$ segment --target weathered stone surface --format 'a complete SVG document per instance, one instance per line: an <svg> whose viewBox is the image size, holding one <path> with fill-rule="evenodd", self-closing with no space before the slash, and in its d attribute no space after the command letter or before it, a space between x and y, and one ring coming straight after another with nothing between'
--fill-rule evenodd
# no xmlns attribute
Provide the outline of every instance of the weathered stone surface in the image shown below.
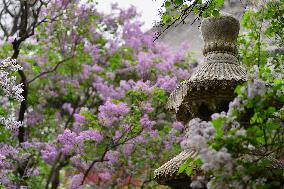
<svg viewBox="0 0 284 189"><path fill-rule="evenodd" d="M195 159L197 156L198 155L196 151L194 150L190 150L192 151L183 151L172 159L167 162L157 169L155 170L154 175L154 179L160 184L168 184L166 183L170 180L180 180L187 177L185 174L178 174L179 167L184 163L184 161L191 157L191 158Z"/></svg>
<svg viewBox="0 0 284 189"><path fill-rule="evenodd" d="M178 120L187 123L192 117L198 117L206 120L210 119L210 115L215 112L226 111L228 103L234 98L234 89L237 85L246 81L246 73L244 67L239 64L236 43L238 32L240 28L239 21L232 16L224 14L219 17L213 17L204 19L201 26L201 30L205 43L203 53L205 57L205 62L198 67L189 79L181 83L175 91L173 91L168 100L167 108L175 112Z"/></svg>

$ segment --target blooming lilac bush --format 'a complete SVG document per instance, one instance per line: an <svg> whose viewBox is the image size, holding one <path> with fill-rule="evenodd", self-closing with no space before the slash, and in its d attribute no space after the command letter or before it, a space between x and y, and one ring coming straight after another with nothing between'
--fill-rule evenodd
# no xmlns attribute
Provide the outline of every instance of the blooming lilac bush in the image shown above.
<svg viewBox="0 0 284 189"><path fill-rule="evenodd" d="M182 50L176 53L172 52L166 45L159 43L153 43L152 34L144 34L140 29L141 24L137 19L137 14L134 6L126 10L113 6L115 14L107 15L97 12L95 3L82 4L77 1L47 1L39 7L41 2L37 1L33 10L39 10L38 20L34 30L26 30L31 35L22 35L21 28L18 28L20 36L11 41L12 36L5 36L9 40L1 45L0 56L3 57L11 54L23 68L19 74L19 78L23 83L23 89L18 88L15 92L17 98L22 101L20 105L13 104L14 113L19 115L19 120L24 124L18 129L8 130L1 127L0 148L9 150L0 150L0 179L1 187L8 188L18 188L23 185L32 188L81 188L88 187L106 188L110 186L123 187L135 187L147 184L151 187L155 187L155 183L151 182L153 170L181 148L177 145L183 138L183 127L170 113L165 110L165 105L168 94L175 88L179 81L186 79L190 74L190 56L187 55L188 47L184 46ZM9 104L11 100L1 96L1 102ZM2 107L7 111L13 110L7 105ZM22 99L21 94L25 94L25 100ZM15 77L12 82L18 83Z"/></svg>

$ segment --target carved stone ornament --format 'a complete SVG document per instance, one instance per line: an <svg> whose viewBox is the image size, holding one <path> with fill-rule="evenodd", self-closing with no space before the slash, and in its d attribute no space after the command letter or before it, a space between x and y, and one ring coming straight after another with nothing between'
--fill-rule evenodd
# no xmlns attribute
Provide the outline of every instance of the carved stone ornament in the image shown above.
<svg viewBox="0 0 284 189"><path fill-rule="evenodd" d="M197 69L189 79L181 83L177 88L170 96L168 101L167 108L175 111L178 120L187 123L191 118L198 117L203 120L209 120L211 115L216 112L227 111L229 102L235 97L234 93L234 89L237 85L246 81L246 73L244 68L239 64L238 57L238 53L236 45L237 36L240 28L238 20L229 15L222 15L219 17L211 17L203 20L201 26L201 30L205 43L203 53L205 57L205 63L198 67ZM189 158L195 159L198 155L197 150L193 149L184 151L154 171L154 178L158 183L170 186L171 188L182 189L186 189L190 188L191 178L184 174L179 174L178 172L180 165L184 163ZM200 170L193 170L195 175L200 174Z"/></svg>
<svg viewBox="0 0 284 189"><path fill-rule="evenodd" d="M212 113L217 112L226 111L228 107L228 103L234 98L234 89L237 85L246 81L246 72L243 66L239 64L238 57L238 52L236 42L240 27L238 20L231 16L222 14L220 17L211 17L203 20L201 26L201 30L203 37L205 43L203 53L205 57L205 62L198 67L190 78L182 82L175 91L173 91L168 100L167 108L175 112L178 120L187 123L191 118L198 117L204 120L209 120Z"/></svg>

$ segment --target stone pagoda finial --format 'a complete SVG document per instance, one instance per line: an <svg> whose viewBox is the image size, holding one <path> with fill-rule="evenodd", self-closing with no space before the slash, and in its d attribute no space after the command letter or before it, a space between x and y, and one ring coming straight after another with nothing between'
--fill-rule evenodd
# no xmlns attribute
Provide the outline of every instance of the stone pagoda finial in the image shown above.
<svg viewBox="0 0 284 189"><path fill-rule="evenodd" d="M178 120L186 123L192 118L197 117L203 120L210 120L211 114L228 110L229 102L233 100L234 96L234 90L237 85L246 81L246 73L244 68L239 64L238 57L238 51L236 46L236 42L240 27L238 20L231 16L223 13L220 17L214 17L206 18L202 21L201 28L203 38L205 42L203 53L205 57L205 62L201 64L189 79L181 83L177 88L170 96L168 100L167 108L175 111ZM180 189L186 189L190 188L191 178L184 174L178 174L179 166L189 158L195 159L199 153L194 149L191 150L185 150L159 168L154 171L154 178L158 183L170 186L171 188Z"/></svg>
<svg viewBox="0 0 284 189"><path fill-rule="evenodd" d="M236 46L236 42L240 27L238 20L231 16L226 14L224 14L219 17L214 17L206 18L202 21L201 30L205 43L203 53L205 57L205 62L201 64L189 79L181 83L175 91L170 95L167 106L168 109L175 111L178 120L187 123L192 117L198 117L204 120L209 120L212 113L217 112L226 111L228 107L228 103L234 98L234 89L238 84L243 83L246 79L246 73L244 68L239 64L238 57L238 51Z"/></svg>
<svg viewBox="0 0 284 189"><path fill-rule="evenodd" d="M236 56L238 55L238 51L236 45L236 43L240 27L239 21L235 19L235 18L229 15L223 14L222 16L218 17L214 17L208 18L203 20L201 27L201 31L203 36L204 43L205 43L203 52L204 56L205 56L210 53L215 53L219 52L231 54Z"/></svg>

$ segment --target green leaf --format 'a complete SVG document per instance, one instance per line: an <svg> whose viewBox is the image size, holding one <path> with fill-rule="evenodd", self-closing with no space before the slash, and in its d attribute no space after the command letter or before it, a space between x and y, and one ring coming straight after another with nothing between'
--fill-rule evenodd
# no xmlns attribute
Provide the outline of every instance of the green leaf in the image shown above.
<svg viewBox="0 0 284 189"><path fill-rule="evenodd" d="M215 17L221 16L220 15L219 11L215 9L214 11L213 9L212 15Z"/></svg>
<svg viewBox="0 0 284 189"><path fill-rule="evenodd" d="M189 177L192 173L192 168L191 167L187 167L186 169L186 173Z"/></svg>
<svg viewBox="0 0 284 189"><path fill-rule="evenodd" d="M260 123L260 124L263 123L263 118L261 116L260 112L255 112L253 116L252 118L251 116L250 122L251 124Z"/></svg>
<svg viewBox="0 0 284 189"><path fill-rule="evenodd" d="M267 111L268 111L269 114L273 114L276 110L276 108L274 107L269 107Z"/></svg>
<svg viewBox="0 0 284 189"><path fill-rule="evenodd" d="M6 112L4 108L5 107L0 107L0 115L2 116L6 114Z"/></svg>
<svg viewBox="0 0 284 189"><path fill-rule="evenodd" d="M202 17L206 18L210 16L208 13L208 11L203 11L202 13Z"/></svg>
<svg viewBox="0 0 284 189"><path fill-rule="evenodd" d="M169 22L170 22L171 19L169 15L165 13L164 15L163 13L162 20L164 24L165 24Z"/></svg>
<svg viewBox="0 0 284 189"><path fill-rule="evenodd" d="M188 164L184 163L179 167L178 173L183 173L187 167L187 165Z"/></svg>
<svg viewBox="0 0 284 189"><path fill-rule="evenodd" d="M176 5L180 5L183 4L183 0L176 0L174 1Z"/></svg>
<svg viewBox="0 0 284 189"><path fill-rule="evenodd" d="M224 0L217 0L216 3L217 7L221 8L223 6L224 2Z"/></svg>
<svg viewBox="0 0 284 189"><path fill-rule="evenodd" d="M216 131L217 135L217 136L221 137L225 134L224 133L222 129L222 127L225 121L223 118L218 118L214 120L213 119L212 123Z"/></svg>
<svg viewBox="0 0 284 189"><path fill-rule="evenodd" d="M197 7L195 5L192 9L193 13L197 13L199 11Z"/></svg>
<svg viewBox="0 0 284 189"><path fill-rule="evenodd" d="M170 1L166 1L165 3L165 7L168 7L172 4L171 3Z"/></svg>
<svg viewBox="0 0 284 189"><path fill-rule="evenodd" d="M238 85L234 91L235 93L239 95L242 94L242 89L241 85Z"/></svg>
<svg viewBox="0 0 284 189"><path fill-rule="evenodd" d="M202 163L201 159L196 159L194 162L194 166L195 164L198 168L199 167L203 164Z"/></svg>

